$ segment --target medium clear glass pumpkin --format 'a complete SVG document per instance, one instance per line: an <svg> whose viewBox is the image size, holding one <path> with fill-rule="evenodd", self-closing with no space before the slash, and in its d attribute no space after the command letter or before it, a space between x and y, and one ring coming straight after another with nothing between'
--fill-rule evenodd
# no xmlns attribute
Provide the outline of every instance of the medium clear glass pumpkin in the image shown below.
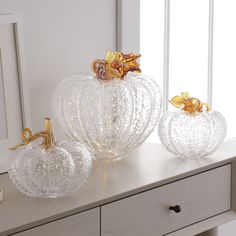
<svg viewBox="0 0 236 236"><path fill-rule="evenodd" d="M88 151L86 147L78 143L69 141L62 141L56 145L46 150L38 140L20 148L13 152L11 161L9 163L9 175L11 180L20 191L25 194L32 197L52 198L63 197L71 194L79 190L79 189L84 183L89 175L92 164L92 160L90 152Z"/></svg>
<svg viewBox="0 0 236 236"><path fill-rule="evenodd" d="M224 140L226 133L226 123L225 119L219 112L215 111L190 114L188 112L180 110L182 111L171 112L171 111L165 113L160 120L159 125L159 133L160 139L163 145L172 153L179 156L187 158L200 158L208 155L214 152Z"/></svg>
<svg viewBox="0 0 236 236"><path fill-rule="evenodd" d="M138 73L130 72L122 80L118 79L104 80L98 79L94 74L76 75L62 81L58 86L53 97L53 109L59 121L65 132L70 138L84 143L94 152L96 157L101 158L119 159L142 143L149 135L153 130L157 123L161 109L161 94L158 86L151 78Z"/></svg>

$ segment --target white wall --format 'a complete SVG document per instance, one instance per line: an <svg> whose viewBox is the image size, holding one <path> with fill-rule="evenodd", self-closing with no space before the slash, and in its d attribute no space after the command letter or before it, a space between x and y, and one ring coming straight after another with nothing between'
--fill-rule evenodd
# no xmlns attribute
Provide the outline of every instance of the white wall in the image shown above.
<svg viewBox="0 0 236 236"><path fill-rule="evenodd" d="M23 18L24 36L24 40L28 72L28 76L30 95L30 104L32 124L32 128L34 131L42 129L44 116L52 116L51 111L51 97L56 85L64 76L76 73L90 71L90 64L93 59L98 58L103 58L107 49L115 50L116 40L116 1L114 0L33 0L0 0L0 12L8 12L21 14Z"/></svg>

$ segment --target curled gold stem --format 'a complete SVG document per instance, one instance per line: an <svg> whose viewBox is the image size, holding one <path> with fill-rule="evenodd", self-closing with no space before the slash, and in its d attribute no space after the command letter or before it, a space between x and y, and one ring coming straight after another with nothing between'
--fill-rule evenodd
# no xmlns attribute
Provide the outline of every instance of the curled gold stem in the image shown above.
<svg viewBox="0 0 236 236"><path fill-rule="evenodd" d="M139 69L139 64L136 60L142 55L138 54L134 54L132 53L128 54L124 54L121 52L115 52L107 51L105 60L101 59L97 59L93 61L92 65L92 69L95 74L96 74L98 78L105 80L109 80L113 78L124 79L125 75L129 72L141 72L140 67Z"/></svg>
<svg viewBox="0 0 236 236"><path fill-rule="evenodd" d="M22 133L22 141L24 142L13 147L10 147L9 150L13 151L17 149L19 147L24 146L34 141L39 138L43 138L43 144L42 142L43 147L47 150L48 149L52 146L55 145L55 141L52 126L52 122L50 118L45 118L44 129L43 131L38 132L34 134L32 134L32 132L29 128L25 128Z"/></svg>
<svg viewBox="0 0 236 236"><path fill-rule="evenodd" d="M170 100L171 104L178 108L183 108L181 109L191 114L195 113L196 112L209 112L210 110L210 109L209 105L200 101L199 99L190 97L190 95L188 92L184 92L179 96L180 95L175 96Z"/></svg>

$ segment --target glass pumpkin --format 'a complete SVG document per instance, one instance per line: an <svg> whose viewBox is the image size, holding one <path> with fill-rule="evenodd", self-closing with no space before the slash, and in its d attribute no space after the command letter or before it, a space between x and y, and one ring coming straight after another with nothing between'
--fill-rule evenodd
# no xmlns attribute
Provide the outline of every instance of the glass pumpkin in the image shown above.
<svg viewBox="0 0 236 236"><path fill-rule="evenodd" d="M225 137L226 133L226 122L224 117L220 113L216 111L204 112L198 112L190 114L186 111L180 110L173 112L169 111L164 114L160 120L158 129L161 142L170 152L176 155L187 158L199 158L204 157L214 152L223 141Z"/></svg>
<svg viewBox="0 0 236 236"><path fill-rule="evenodd" d="M96 158L107 158L115 160L120 159L139 145L146 139L156 126L161 110L161 94L158 85L150 77L134 72L128 72L123 79L114 78L107 80L101 80L94 74L75 75L62 81L56 88L53 98L53 108L54 112L66 134L72 139L86 144L95 154Z"/></svg>
<svg viewBox="0 0 236 236"><path fill-rule="evenodd" d="M54 198L67 196L79 190L86 180L89 175L92 164L92 160L90 152L82 144L70 141L63 141L51 145L45 149L45 145L36 140L25 144L19 145L16 150L12 154L12 158L9 164L9 170L8 170L10 178L14 185L23 193L31 197ZM45 134L45 130L41 133Z"/></svg>

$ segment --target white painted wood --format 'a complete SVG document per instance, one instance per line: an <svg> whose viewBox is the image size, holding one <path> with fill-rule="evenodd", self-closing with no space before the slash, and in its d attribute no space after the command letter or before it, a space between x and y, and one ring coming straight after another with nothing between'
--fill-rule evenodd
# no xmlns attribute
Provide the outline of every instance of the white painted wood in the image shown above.
<svg viewBox="0 0 236 236"><path fill-rule="evenodd" d="M163 9L165 12L165 24L164 50L164 59L163 98L163 111L168 110L168 106L169 94L170 92L174 94L178 91L173 92L172 84L176 81L175 74L170 72L174 69L169 68L170 60L172 66L178 62L178 56L181 52L175 57L174 61L171 61L172 56L173 58L173 47L183 47L183 45L176 45L175 43L176 39L175 38L176 31L175 26L171 25L170 27L170 15L172 15L170 12L170 6L173 3L169 0L165 0L165 9ZM202 57L198 63L193 62L203 68L196 68L196 71L202 70L202 72L198 78L194 78L195 82L201 80L206 91L202 99L207 100L207 101L211 107L212 102L212 98L213 64L213 32L214 4L214 0L209 0L209 15L208 34L204 39L206 42L206 47L204 49L200 48L198 49L202 51ZM189 86L192 87L188 83L194 76L194 71L193 74L189 73L188 78L186 83L186 78L184 84L179 82L183 89L187 90ZM171 41L172 52L171 53L172 55L170 59L170 52L169 54L170 46L170 29L171 31L171 37L174 37ZM190 61L196 52L193 51L192 55L187 55L187 57ZM192 45L198 45L198 41L193 40ZM188 37L188 30L186 30L186 37L184 36L182 41ZM206 71L207 75L204 79L203 72ZM181 82L181 77L179 74L177 79ZM155 30L154 24L148 26L151 27ZM189 9L183 6L182 9L187 9L187 11L187 13ZM204 29L201 34L205 34L205 27ZM206 56L208 50L208 56L204 57L206 52ZM133 32L136 32L136 28L134 28ZM207 25L207 18L206 21L204 25ZM175 6L172 6L174 12ZM200 26L196 28L202 28L202 25ZM204 8L208 8L207 4ZM186 29L190 26L186 25ZM205 67L203 63L207 63ZM194 90L193 86L190 90ZM195 24L192 28L197 26ZM207 43L207 37L208 39L208 46ZM169 77L171 76L171 82ZM202 40L200 38L199 42ZM202 65L200 64L202 60ZM197 91L196 89L193 93ZM183 11L184 14L186 11Z"/></svg>
<svg viewBox="0 0 236 236"><path fill-rule="evenodd" d="M3 83L3 95L5 99L5 106L6 124L7 134L5 138L0 140L0 171L6 171L6 163L8 159L9 154L8 149L9 146L20 141L20 135L22 131L22 120L21 111L20 94L18 80L18 76L16 56L15 47L14 28L12 24L0 24L0 34L1 66L1 71Z"/></svg>
<svg viewBox="0 0 236 236"><path fill-rule="evenodd" d="M163 112L165 112L168 110L169 98L169 58L170 36L170 0L165 0L165 16L164 35L164 67L163 86Z"/></svg>
<svg viewBox="0 0 236 236"><path fill-rule="evenodd" d="M103 236L127 236L144 236L142 235L152 236L154 231L158 235L163 235L215 215L230 210L231 186L231 165L227 165L222 167L172 183L125 199L103 206L101 212L101 220L102 224L101 229ZM169 210L169 206L180 205L182 209L181 213L176 213Z"/></svg>
<svg viewBox="0 0 236 236"><path fill-rule="evenodd" d="M201 0L170 0L170 55L169 62L170 60L169 75L169 99L174 96L181 93L183 91L189 91L192 96L200 98L201 101L207 102L207 92L208 76L207 72L208 64L208 47L209 35L208 31L209 13L209 1Z"/></svg>
<svg viewBox="0 0 236 236"><path fill-rule="evenodd" d="M3 191L0 187L0 204L3 200Z"/></svg>
<svg viewBox="0 0 236 236"><path fill-rule="evenodd" d="M234 101L235 100L231 99L233 94L235 94L236 81L233 79L236 77L236 73L234 60L236 53L236 32L235 28L236 16L235 12L236 8L236 1L229 0L221 1L216 0L214 7L214 39L213 80L213 108L221 112L225 117L227 121L227 134L226 138L231 138L236 136L236 114L235 110L230 109L230 107L234 107ZM225 106L225 101L227 101L227 106ZM225 235L228 236L226 231ZM222 100L221 98L225 98Z"/></svg>
<svg viewBox="0 0 236 236"><path fill-rule="evenodd" d="M3 81L4 92L6 113L7 137L0 141L0 172L7 172L7 162L9 154L8 148L13 145L17 143L21 142L21 132L24 127L30 127L29 99L28 94L28 89L23 49L22 48L22 39L21 34L22 34L20 17L8 14L0 14L0 42L1 60L0 58L1 66L1 73Z"/></svg>
<svg viewBox="0 0 236 236"><path fill-rule="evenodd" d="M207 101L210 106L211 108L212 106L212 100L213 82L213 42L214 24L214 0L209 0L209 17L208 36L208 84Z"/></svg>
<svg viewBox="0 0 236 236"><path fill-rule="evenodd" d="M116 0L117 4L116 5L117 18L116 19L117 24L116 41L116 48L118 51L122 51L126 53L130 53L131 52L135 53L139 53L140 49L140 0Z"/></svg>
<svg viewBox="0 0 236 236"><path fill-rule="evenodd" d="M19 85L21 100L22 117L23 123L23 127L31 127L30 108L29 91L28 80L26 64L26 59L24 45L25 45L24 41L23 32L22 18L19 16L16 17L16 21L14 24L15 37L17 57L18 69L19 81Z"/></svg>
<svg viewBox="0 0 236 236"><path fill-rule="evenodd" d="M33 227L93 208L148 190L155 188L210 169L233 162L236 158L236 140L231 141L222 145L216 153L205 159L195 160L183 160L172 155L166 151L162 145L145 143L139 148L125 159L118 162L94 162L93 168L89 179L79 192L69 197L57 199L41 199L28 197L19 192L10 181L8 174L0 175L0 186L4 192L4 200L0 206L0 235L9 235ZM226 213L219 217L202 222L183 229L179 232L178 236L190 236L192 231L195 234L205 231L220 224L236 218L236 213L232 212L231 214ZM234 194L232 200L236 199ZM185 234L182 232L189 232Z"/></svg>
<svg viewBox="0 0 236 236"><path fill-rule="evenodd" d="M28 77L27 79L27 76L26 59L24 47L23 27L22 24L22 17L19 15L7 13L1 13L0 16L0 25L3 24L13 24L15 37L15 45L17 61L18 70L18 74L19 78L18 77L21 102L22 116L23 122L23 126L26 127L31 127L30 111L29 102Z"/></svg>
<svg viewBox="0 0 236 236"><path fill-rule="evenodd" d="M232 210L236 212L236 161L232 161L232 197L231 195L232 201Z"/></svg>
<svg viewBox="0 0 236 236"><path fill-rule="evenodd" d="M8 135L7 126L7 122L6 107L5 96L4 89L3 72L2 63L1 48L0 51L0 118L0 140L7 139Z"/></svg>
<svg viewBox="0 0 236 236"><path fill-rule="evenodd" d="M19 86L18 75L18 70L17 66L15 45L14 28L12 24L0 24L0 34L1 64L1 71L3 83L3 88L2 92L5 99L5 108L6 124L7 134L5 138L0 140L0 171L6 171L6 163L8 159L9 154L8 147L13 144L20 141L20 135L22 131L22 122L21 107Z"/></svg>
<svg viewBox="0 0 236 236"><path fill-rule="evenodd" d="M100 213L100 208L96 208L91 210L87 211L59 220L28 230L24 231L20 233L14 234L14 236L99 236L100 234L100 219L99 221Z"/></svg>
<svg viewBox="0 0 236 236"><path fill-rule="evenodd" d="M117 34L117 49L120 50L129 48L121 45L127 45L132 48L134 44L136 48L140 41L140 37L136 35L140 34L140 29L138 28L140 17L137 13L137 9L140 3L133 5L133 0L125 1L121 0L117 0ZM165 15L164 38L164 74L163 81L163 110L164 112L168 110L169 88L169 64L170 30L170 0L165 0ZM209 15L208 38L208 62L207 69L207 101L210 106L212 105L212 94L213 72L213 37L214 15L214 0L209 0ZM127 19L128 15L132 19L132 23ZM132 28L132 34L129 33ZM150 27L154 27L151 24ZM152 29L155 30L155 28Z"/></svg>

